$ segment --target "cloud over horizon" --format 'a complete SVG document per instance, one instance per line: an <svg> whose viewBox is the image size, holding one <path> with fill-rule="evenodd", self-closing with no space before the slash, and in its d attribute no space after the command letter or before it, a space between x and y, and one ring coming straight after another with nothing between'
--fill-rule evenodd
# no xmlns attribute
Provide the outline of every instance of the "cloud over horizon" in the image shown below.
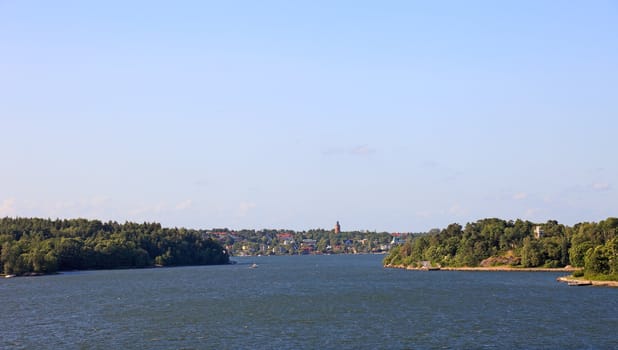
<svg viewBox="0 0 618 350"><path fill-rule="evenodd" d="M376 149L371 147L367 144L363 144L361 145L352 146L346 147L330 147L322 150L321 154L326 156L339 155L362 156L368 156L374 153L376 153Z"/></svg>
<svg viewBox="0 0 618 350"><path fill-rule="evenodd" d="M595 183L591 185L592 189L596 190L597 191L607 191L611 189L611 185L607 183L602 183L598 182L600 183Z"/></svg>
<svg viewBox="0 0 618 350"><path fill-rule="evenodd" d="M528 198L528 194L524 192L520 192L515 194L511 197L515 200L522 200Z"/></svg>
<svg viewBox="0 0 618 350"><path fill-rule="evenodd" d="M1 206L0 204L0 217L14 216L17 212L15 206L15 199L13 198L3 199Z"/></svg>

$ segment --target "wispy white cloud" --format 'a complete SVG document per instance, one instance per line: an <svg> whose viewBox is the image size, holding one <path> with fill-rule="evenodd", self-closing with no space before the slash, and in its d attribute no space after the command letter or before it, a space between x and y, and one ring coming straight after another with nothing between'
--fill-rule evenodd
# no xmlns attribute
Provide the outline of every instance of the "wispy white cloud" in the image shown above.
<svg viewBox="0 0 618 350"><path fill-rule="evenodd" d="M350 154L355 155L362 156L366 156L375 153L376 149L372 148L365 144L366 145L361 145L354 147L350 150Z"/></svg>
<svg viewBox="0 0 618 350"><path fill-rule="evenodd" d="M141 206L130 211L130 213L135 215L142 214L156 214L175 211L181 211L189 209L193 207L193 200L187 199L180 202L173 204L163 202L159 202L154 204Z"/></svg>
<svg viewBox="0 0 618 350"><path fill-rule="evenodd" d="M108 196L97 196L87 197L74 200L61 200L46 204L39 204L33 205L31 209L44 213L48 216L55 217L103 217L110 207L109 198Z"/></svg>
<svg viewBox="0 0 618 350"><path fill-rule="evenodd" d="M376 152L376 149L371 147L366 144L362 144L364 145L359 145L351 147L330 147L322 150L321 153L327 156L341 155L360 156L367 156L372 154Z"/></svg>
<svg viewBox="0 0 618 350"><path fill-rule="evenodd" d="M146 215L160 214L161 212L165 211L167 206L163 203L156 203L158 204L148 205L142 206L128 211L131 216L136 216L140 217Z"/></svg>
<svg viewBox="0 0 618 350"><path fill-rule="evenodd" d="M523 219L535 221L536 220L541 220L544 215L544 212L546 215L546 210L539 208L528 208L524 211L523 218Z"/></svg>
<svg viewBox="0 0 618 350"><path fill-rule="evenodd" d="M2 203L1 205L0 203L0 217L13 216L14 216L16 212L15 204L15 200L14 198L10 198L8 199L4 199Z"/></svg>
<svg viewBox="0 0 618 350"><path fill-rule="evenodd" d="M454 204L449 208L448 213L451 215L458 217L464 216L468 214L468 210L458 204Z"/></svg>
<svg viewBox="0 0 618 350"><path fill-rule="evenodd" d="M345 148L339 147L331 147L324 149L320 152L324 155L328 156L345 154Z"/></svg>
<svg viewBox="0 0 618 350"><path fill-rule="evenodd" d="M243 217L248 215L249 212L256 207L256 204L251 202L244 201L239 204L238 211L239 216Z"/></svg>
<svg viewBox="0 0 618 350"><path fill-rule="evenodd" d="M188 209L192 207L193 205L193 201L190 199L188 199L176 204L174 208L175 210L180 211Z"/></svg>
<svg viewBox="0 0 618 350"><path fill-rule="evenodd" d="M93 209L97 210L106 207L108 207L110 203L110 198L106 196L100 195L98 196L94 196L90 198L83 200L80 204L80 206L89 208L89 209L93 210Z"/></svg>
<svg viewBox="0 0 618 350"><path fill-rule="evenodd" d="M424 218L428 218L432 216L432 214L431 212L427 210L422 210L424 211L418 211L414 214L418 217Z"/></svg>
<svg viewBox="0 0 618 350"><path fill-rule="evenodd" d="M199 179L194 182L194 184L195 186L200 187L208 186L210 184L209 181L208 181L204 179Z"/></svg>
<svg viewBox="0 0 618 350"><path fill-rule="evenodd" d="M606 183L598 182L591 185L592 189L596 191L606 191L611 189L611 188L610 184Z"/></svg>
<svg viewBox="0 0 618 350"><path fill-rule="evenodd" d="M9 216L74 218L79 217L88 218L122 220L161 220L170 216L180 215L195 208L195 202L191 199L186 199L175 203L163 201L151 203L136 203L132 205L115 202L108 196L97 195L99 196L84 197L76 199L66 199L51 201L40 201L8 199L0 200L0 217Z"/></svg>
<svg viewBox="0 0 618 350"><path fill-rule="evenodd" d="M440 163L437 162L433 160L426 160L422 162L421 165L424 168L436 168L440 167Z"/></svg>
<svg viewBox="0 0 618 350"><path fill-rule="evenodd" d="M528 194L524 192L520 192L515 194L512 196L512 199L517 200L522 200L528 198Z"/></svg>

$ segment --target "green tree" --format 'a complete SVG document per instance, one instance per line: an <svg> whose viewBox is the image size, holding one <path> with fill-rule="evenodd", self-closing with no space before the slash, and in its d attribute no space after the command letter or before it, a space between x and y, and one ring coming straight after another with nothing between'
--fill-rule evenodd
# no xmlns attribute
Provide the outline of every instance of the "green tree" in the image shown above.
<svg viewBox="0 0 618 350"><path fill-rule="evenodd" d="M569 250L570 264L576 267L584 267L585 263L585 258L586 254L589 250L593 248L593 244L589 241L582 241L578 240L573 244Z"/></svg>
<svg viewBox="0 0 618 350"><path fill-rule="evenodd" d="M537 241L534 241L529 237L524 238L522 250L521 255L521 260L522 266L527 267L536 267L541 265L541 252L539 248L539 245Z"/></svg>
<svg viewBox="0 0 618 350"><path fill-rule="evenodd" d="M588 250L586 254L585 261L585 270L587 274L595 275L610 274L610 261L608 251L605 246L600 245Z"/></svg>

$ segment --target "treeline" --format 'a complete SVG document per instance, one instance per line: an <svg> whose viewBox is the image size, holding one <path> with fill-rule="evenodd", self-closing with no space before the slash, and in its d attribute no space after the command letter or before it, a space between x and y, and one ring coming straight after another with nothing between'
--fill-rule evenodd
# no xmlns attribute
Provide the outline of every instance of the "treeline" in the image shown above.
<svg viewBox="0 0 618 350"><path fill-rule="evenodd" d="M524 220L508 221L492 218L466 224L464 228L458 224L451 224L447 228L428 234L417 236L398 247L394 248L384 260L385 265L419 266L424 262L429 262L434 265L457 267L466 266L471 267L505 265L520 267L563 267L568 265L584 268L584 274L588 277L618 279L618 218L608 218L597 223L593 222L579 223L571 227L560 224L556 221L551 220L543 224L537 224Z"/></svg>
<svg viewBox="0 0 618 350"><path fill-rule="evenodd" d="M122 224L115 222L104 222L84 219L56 220L33 218L2 218L0 222L0 269L3 274L51 273L64 270L106 269L136 267L222 264L229 263L229 256L222 246L199 231L180 228L163 228L157 223L145 223L141 224L129 222Z"/></svg>

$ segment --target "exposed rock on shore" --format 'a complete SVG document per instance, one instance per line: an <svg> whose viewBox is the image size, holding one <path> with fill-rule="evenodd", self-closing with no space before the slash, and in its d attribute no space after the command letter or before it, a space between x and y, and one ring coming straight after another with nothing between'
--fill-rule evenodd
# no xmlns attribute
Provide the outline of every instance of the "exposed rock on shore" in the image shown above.
<svg viewBox="0 0 618 350"><path fill-rule="evenodd" d="M570 284L571 285L591 285L595 286L614 287L618 287L618 281L601 281L591 280L576 278L572 276L563 276L557 278L557 281Z"/></svg>

